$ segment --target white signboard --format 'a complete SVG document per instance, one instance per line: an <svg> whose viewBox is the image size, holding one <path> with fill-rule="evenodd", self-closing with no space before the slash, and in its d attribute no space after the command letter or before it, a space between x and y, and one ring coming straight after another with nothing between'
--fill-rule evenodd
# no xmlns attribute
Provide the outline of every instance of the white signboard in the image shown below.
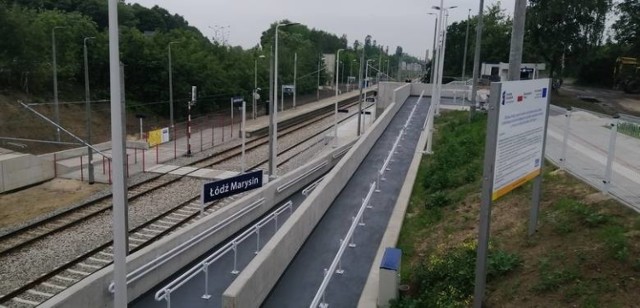
<svg viewBox="0 0 640 308"><path fill-rule="evenodd" d="M492 200L496 200L514 189L533 179L541 173L541 167L543 156L543 147L546 131L546 122L550 91L549 86L549 79L503 82L501 89L498 117L492 198Z"/></svg>

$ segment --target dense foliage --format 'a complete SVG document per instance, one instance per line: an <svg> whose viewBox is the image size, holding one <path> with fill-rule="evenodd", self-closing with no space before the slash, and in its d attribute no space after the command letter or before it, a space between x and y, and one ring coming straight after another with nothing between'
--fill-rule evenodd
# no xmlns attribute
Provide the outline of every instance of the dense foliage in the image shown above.
<svg viewBox="0 0 640 308"><path fill-rule="evenodd" d="M121 54L124 70L127 105L146 109L157 114L167 115L169 107L169 52L172 60L174 100L177 120L184 116L192 85L198 86L198 103L195 113L226 107L230 96L242 95L249 99L254 86L254 64L257 59L257 77L262 99L267 100L268 90L270 53L276 22L263 33L260 43L248 50L228 45L217 37L209 39L182 17L157 6L149 8L120 1L119 8ZM52 75L52 41L55 34L55 41L60 101L82 100L84 92L83 38L93 37L87 41L91 93L94 100L109 98L108 30L107 2L102 0L0 0L0 90L21 90L47 101L53 98ZM342 82L346 82L346 75L358 76L360 58L354 49L362 50L363 44L356 40L353 46L348 46L348 38L299 25L280 29L279 60L279 80L285 85L293 82L294 53L297 53L298 92L302 94L316 91L318 63L323 53L334 54L339 47L347 50L341 54L344 70ZM373 58L370 76L376 76L376 70L388 62L391 72L396 72L400 57L416 63L417 59L401 54L388 55L388 48L378 44L369 36L364 43L367 58ZM331 75L321 72L320 84L331 83Z"/></svg>
<svg viewBox="0 0 640 308"><path fill-rule="evenodd" d="M615 2L611 0L530 0L528 4L526 15L525 43L523 53L523 62L542 62L548 64L545 73L556 78L574 77L581 83L602 86L612 86L615 61L617 57L640 57L640 0L624 0ZM512 27L512 21L500 8L499 2L488 6L484 12L481 62L489 63L508 62ZM462 64L465 36L468 22L470 25L469 42L467 47L466 76L472 75L477 19L473 16L468 20L455 22L448 26L445 71L446 76L460 77L462 73ZM616 18L612 24L606 20Z"/></svg>

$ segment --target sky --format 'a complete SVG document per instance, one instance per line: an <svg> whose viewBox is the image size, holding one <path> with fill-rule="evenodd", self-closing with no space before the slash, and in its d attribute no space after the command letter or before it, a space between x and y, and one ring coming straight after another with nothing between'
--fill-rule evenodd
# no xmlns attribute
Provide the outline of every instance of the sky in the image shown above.
<svg viewBox="0 0 640 308"><path fill-rule="evenodd" d="M350 45L356 40L363 41L366 35L371 35L379 45L389 46L390 53L395 52L396 46L402 46L404 52L419 58L424 58L426 50L432 48L435 17L426 14L435 11L431 7L440 5L440 0L270 0L127 0L131 3L136 2L146 7L157 5L166 9L171 13L181 15L193 26L197 27L205 36L226 40L229 45L251 48L258 44L262 32L268 28L270 24L278 20L286 19L340 36L346 34ZM444 7L458 6L450 10L449 23L466 19L470 8L472 16L478 13L479 0L444 0ZM499 2L507 15L512 15L516 0L485 0L485 7Z"/></svg>

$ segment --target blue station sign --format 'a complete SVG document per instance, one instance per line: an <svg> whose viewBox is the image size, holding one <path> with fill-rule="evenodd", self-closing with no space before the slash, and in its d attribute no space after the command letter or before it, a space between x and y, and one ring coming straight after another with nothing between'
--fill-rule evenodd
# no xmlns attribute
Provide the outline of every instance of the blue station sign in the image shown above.
<svg viewBox="0 0 640 308"><path fill-rule="evenodd" d="M201 200L203 204L251 190L262 187L263 181L263 170L242 174L238 176L218 181L203 184L203 188L201 194Z"/></svg>

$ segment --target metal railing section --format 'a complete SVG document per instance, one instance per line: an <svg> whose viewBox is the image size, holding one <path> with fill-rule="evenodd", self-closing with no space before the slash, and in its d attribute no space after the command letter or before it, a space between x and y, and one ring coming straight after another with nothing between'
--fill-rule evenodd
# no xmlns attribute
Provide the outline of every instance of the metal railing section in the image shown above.
<svg viewBox="0 0 640 308"><path fill-rule="evenodd" d="M629 115L610 116L578 108L567 109L553 105L549 108L555 112L561 114L554 117L564 116L564 120L556 119L550 126L548 133L560 141L560 148L555 151L547 150L546 157L554 162L562 169L578 177L588 184L597 189L616 198L629 207L640 212L640 196L636 188L640 180L640 164L628 154L637 150L640 146L640 125L637 124L640 119ZM586 112L594 117L585 117L580 114Z"/></svg>
<svg viewBox="0 0 640 308"><path fill-rule="evenodd" d="M237 275L239 272L237 268L237 251L238 245L256 233L257 239L256 255L260 250L260 229L272 221L275 221L275 228L278 229L278 216L288 210L292 213L293 201L289 201L283 205L233 239L199 263L160 289L155 295L155 300L158 301L166 300L168 308L171 308L171 294L202 272L205 275L203 299L207 300L211 298L209 291L209 266L230 252L234 252L234 262L232 274Z"/></svg>
<svg viewBox="0 0 640 308"><path fill-rule="evenodd" d="M417 102L414 106L411 112L394 143L393 146L380 169L377 174L376 187L376 191L379 191L379 185L380 181L384 181L383 174L388 170L388 166L393 158L393 155L396 151L398 147L400 142L403 138L406 133L406 130L411 122L414 115L416 109L419 103L422 98L422 93Z"/></svg>
<svg viewBox="0 0 640 308"><path fill-rule="evenodd" d="M311 184L304 189L303 189L302 193L304 196L308 196L317 186L324 178L324 177L325 176L321 177Z"/></svg>
<svg viewBox="0 0 640 308"><path fill-rule="evenodd" d="M282 185L277 187L277 192L280 193L301 181L303 179L321 169L328 165L328 161L323 161L314 167L310 169L298 176L293 179Z"/></svg>
<svg viewBox="0 0 640 308"><path fill-rule="evenodd" d="M427 143L426 147L422 153L425 154L432 154L433 134L434 130L435 112L434 104L431 104L429 108L427 116L423 125L423 130L427 129Z"/></svg>
<svg viewBox="0 0 640 308"><path fill-rule="evenodd" d="M341 259L347 247L355 248L356 246L353 236L357 227L365 225L364 220L364 211L368 208L370 208L370 201L376 186L374 181L370 186L368 193L364 199L360 208L355 217L352 218L353 221L344 239L340 239L340 247L331 264L329 269L324 269L324 278L309 307L313 308L320 307L329 307L325 300L326 289L329 284L334 272L338 274L343 274L344 270L341 265Z"/></svg>
<svg viewBox="0 0 640 308"><path fill-rule="evenodd" d="M186 241L172 249L166 252L147 263L127 274L127 285L128 285L138 280L159 267L165 264L169 261L213 234L219 231L265 203L265 198L261 198L242 209L213 226ZM112 294L115 290L115 286L113 282L111 282L108 288Z"/></svg>

